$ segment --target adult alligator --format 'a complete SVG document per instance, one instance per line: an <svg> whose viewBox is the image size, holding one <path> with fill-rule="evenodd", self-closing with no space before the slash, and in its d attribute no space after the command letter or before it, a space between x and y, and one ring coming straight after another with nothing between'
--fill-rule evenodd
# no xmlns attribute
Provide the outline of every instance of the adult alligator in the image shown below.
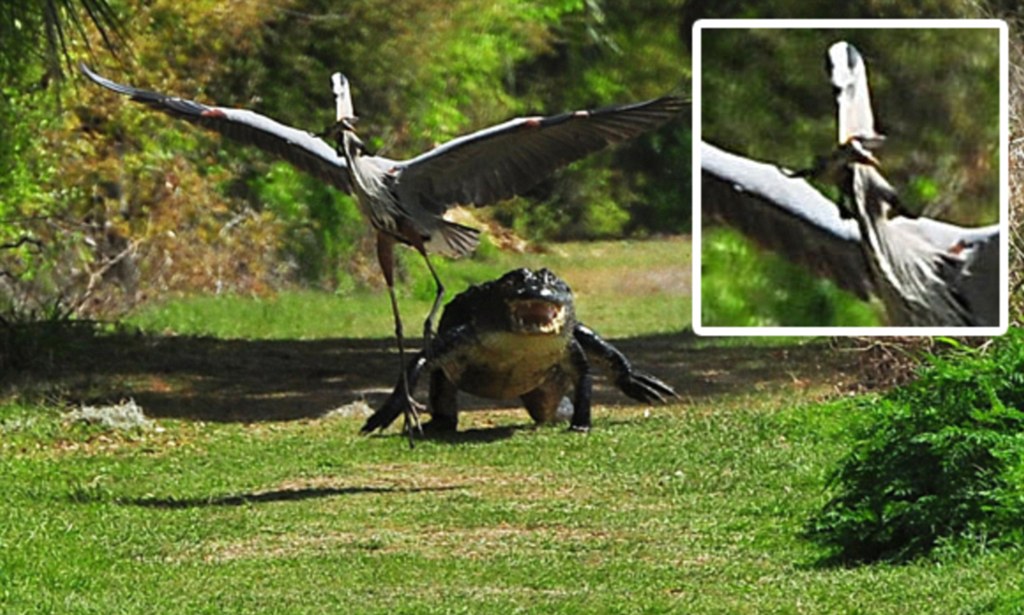
<svg viewBox="0 0 1024 615"><path fill-rule="evenodd" d="M430 376L429 409L433 419L423 427L438 432L456 431L458 420L457 392L461 390L482 397L497 399L520 398L535 423L552 423L571 411L570 430L586 432L591 428L592 361L602 363L612 374L619 389L629 397L645 402L664 402L666 397L677 395L671 387L654 376L635 369L621 352L590 329L576 320L572 291L568 285L548 269L532 270L523 268L510 271L498 279L468 288L445 307L436 337L407 364L405 374L381 408L366 420L363 433L385 428L407 410L412 398L404 388L406 381L412 392L424 369ZM573 393L571 402L566 396L571 388Z"/></svg>

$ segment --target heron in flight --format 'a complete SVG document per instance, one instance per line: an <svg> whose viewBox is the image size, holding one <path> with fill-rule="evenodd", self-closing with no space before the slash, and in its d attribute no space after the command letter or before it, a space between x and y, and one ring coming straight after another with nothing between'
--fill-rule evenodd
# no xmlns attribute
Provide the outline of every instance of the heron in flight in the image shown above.
<svg viewBox="0 0 1024 615"><path fill-rule="evenodd" d="M701 144L702 212L735 227L755 241L826 277L865 300L873 294L881 299L890 326L997 326L999 318L999 225L968 229L928 218L906 216L900 209L897 192L883 176L873 150L882 144L884 137L875 131L866 67L858 50L846 42L838 42L828 50L828 71L836 95L838 116L838 146L831 156L820 161L809 171L794 173L727 152L706 143ZM840 185L850 208L839 208L800 177L828 175Z"/></svg>
<svg viewBox="0 0 1024 615"><path fill-rule="evenodd" d="M434 252L457 258L472 252L478 244L478 230L443 219L443 214L453 205L485 205L522 194L559 168L614 143L622 142L655 128L681 112L689 102L671 95L639 103L547 116L521 117L459 137L408 160L395 160L372 154L355 131L356 120L347 79L338 72L331 78L336 101L336 123L322 137L284 124L250 110L214 106L116 83L101 76L82 63L83 74L96 83L157 110L194 123L273 154L338 189L355 196L361 210L376 231L377 255L390 297L401 366L404 374L404 333L394 289L394 244L409 245L422 255L433 278L436 290L433 305L423 325L427 345L445 290L428 256ZM419 417L406 415L410 434ZM337 146L329 144L324 138L336 140Z"/></svg>

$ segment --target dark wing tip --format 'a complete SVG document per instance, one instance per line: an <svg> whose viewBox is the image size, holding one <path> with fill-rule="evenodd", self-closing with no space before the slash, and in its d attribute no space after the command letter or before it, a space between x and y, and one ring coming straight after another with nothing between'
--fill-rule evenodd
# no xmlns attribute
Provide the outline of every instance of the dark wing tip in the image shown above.
<svg viewBox="0 0 1024 615"><path fill-rule="evenodd" d="M377 431L382 431L388 427L397 418L397 414L392 414L383 410L386 410L382 408L368 418L364 424L360 429L360 434L368 435Z"/></svg>
<svg viewBox="0 0 1024 615"><path fill-rule="evenodd" d="M692 103L691 99L673 95L666 95L648 102L673 113L677 113L682 111Z"/></svg>
<svg viewBox="0 0 1024 615"><path fill-rule="evenodd" d="M134 101L144 104L170 114L179 116L192 121L197 121L201 117L217 119L223 119L227 116L221 109L186 99L171 96L118 83L99 75L81 61L78 65L83 74L92 81L105 88L120 94L128 96Z"/></svg>
<svg viewBox="0 0 1024 615"><path fill-rule="evenodd" d="M126 94L132 94L135 88L116 83L100 75L94 71L87 65L83 62L79 62L79 69L84 75L92 81L106 88L119 93Z"/></svg>
<svg viewBox="0 0 1024 615"><path fill-rule="evenodd" d="M83 74L92 81L105 88L120 94L127 95L138 101L148 103L161 103L169 98L165 95L137 88L127 85L118 83L104 77L96 73L83 62L79 62L79 67Z"/></svg>
<svg viewBox="0 0 1024 615"><path fill-rule="evenodd" d="M633 104L620 106L617 110L643 110L654 113L665 114L666 117L670 117L681 112L691 104L692 100L673 95L667 95L661 97Z"/></svg>

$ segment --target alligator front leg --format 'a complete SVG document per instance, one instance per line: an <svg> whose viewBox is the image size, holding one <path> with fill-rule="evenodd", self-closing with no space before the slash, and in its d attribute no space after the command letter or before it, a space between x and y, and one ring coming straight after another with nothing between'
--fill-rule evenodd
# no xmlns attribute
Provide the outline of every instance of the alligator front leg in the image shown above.
<svg viewBox="0 0 1024 615"><path fill-rule="evenodd" d="M678 397L673 388L653 375L634 369L632 365L622 353L592 330L582 325L577 325L574 331L574 339L588 354L601 360L614 375L616 384L624 394L639 401L664 403L668 397Z"/></svg>
<svg viewBox="0 0 1024 615"><path fill-rule="evenodd" d="M574 339L570 346L570 360L576 376L574 388L573 409L569 430L577 432L589 432L591 424L592 379L589 362L583 348L579 342Z"/></svg>
<svg viewBox="0 0 1024 615"><path fill-rule="evenodd" d="M457 431L458 420L457 389L456 385L449 380L442 369L435 369L430 376L429 409L432 419L424 425L424 429L433 432L453 432Z"/></svg>

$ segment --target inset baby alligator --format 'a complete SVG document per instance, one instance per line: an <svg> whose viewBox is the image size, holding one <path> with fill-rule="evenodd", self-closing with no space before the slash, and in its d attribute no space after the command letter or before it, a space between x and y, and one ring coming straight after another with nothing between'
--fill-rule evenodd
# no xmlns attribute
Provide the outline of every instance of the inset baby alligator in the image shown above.
<svg viewBox="0 0 1024 615"><path fill-rule="evenodd" d="M425 368L430 376L429 409L433 419L423 427L439 431L456 431L458 418L457 391L461 390L482 397L497 399L520 398L535 423L554 423L571 406L570 430L589 431L591 424L592 362L600 362L614 375L616 385L625 395L644 402L664 402L666 397L677 395L671 387L654 376L634 369L622 353L589 328L576 321L572 292L568 285L549 270L516 269L498 279L471 287L454 298L445 308L437 331L428 348L417 353L406 366L406 372L382 407L365 422L363 433L385 428L404 412L411 400L404 383L414 391L419 376ZM566 396L570 389L574 390L571 403Z"/></svg>

